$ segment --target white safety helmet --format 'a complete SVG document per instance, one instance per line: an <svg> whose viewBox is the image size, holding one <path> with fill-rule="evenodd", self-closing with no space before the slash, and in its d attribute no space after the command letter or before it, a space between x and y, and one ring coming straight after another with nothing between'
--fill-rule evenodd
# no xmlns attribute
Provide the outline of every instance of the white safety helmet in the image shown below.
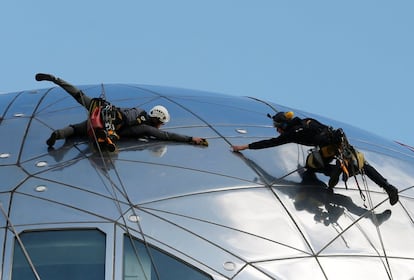
<svg viewBox="0 0 414 280"><path fill-rule="evenodd" d="M169 112L168 111L164 106L158 105L157 105L150 110L149 115L151 117L158 118L160 122L165 123L169 122L170 118Z"/></svg>

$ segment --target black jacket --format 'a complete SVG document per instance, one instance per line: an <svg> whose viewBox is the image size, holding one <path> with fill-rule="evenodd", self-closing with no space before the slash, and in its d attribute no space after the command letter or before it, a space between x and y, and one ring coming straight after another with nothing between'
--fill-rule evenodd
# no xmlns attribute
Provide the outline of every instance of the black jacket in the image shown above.
<svg viewBox="0 0 414 280"><path fill-rule="evenodd" d="M322 147L331 144L332 141L330 136L332 129L316 120L311 118L302 119L297 116L288 122L287 127L283 131L278 137L260 141L254 142L248 145L250 149L260 149L277 146L289 143L295 143L308 146L317 146Z"/></svg>

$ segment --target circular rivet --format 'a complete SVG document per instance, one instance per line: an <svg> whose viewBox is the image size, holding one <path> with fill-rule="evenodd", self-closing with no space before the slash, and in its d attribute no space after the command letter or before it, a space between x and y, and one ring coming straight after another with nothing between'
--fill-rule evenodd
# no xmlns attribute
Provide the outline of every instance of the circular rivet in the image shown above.
<svg viewBox="0 0 414 280"><path fill-rule="evenodd" d="M43 185L40 185L36 187L35 190L35 191L39 192L43 192L47 190L47 187Z"/></svg>
<svg viewBox="0 0 414 280"><path fill-rule="evenodd" d="M232 271L234 270L236 266L233 262L229 261L227 263L226 261L223 265L224 269L228 271Z"/></svg>
<svg viewBox="0 0 414 280"><path fill-rule="evenodd" d="M140 219L138 215L130 215L128 218L129 221L134 222L138 222Z"/></svg>
<svg viewBox="0 0 414 280"><path fill-rule="evenodd" d="M36 163L36 166L39 167L43 167L47 166L47 162L44 161L40 161Z"/></svg>

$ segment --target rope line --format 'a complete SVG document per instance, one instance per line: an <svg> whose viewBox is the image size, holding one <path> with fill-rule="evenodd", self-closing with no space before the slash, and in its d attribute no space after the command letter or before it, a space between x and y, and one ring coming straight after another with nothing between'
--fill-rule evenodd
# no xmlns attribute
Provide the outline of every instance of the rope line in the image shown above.
<svg viewBox="0 0 414 280"><path fill-rule="evenodd" d="M0 203L0 209L7 222L10 226L13 234L18 242L29 265L36 279L39 280L41 279L31 259L29 254L26 249L24 244L21 239L16 229L11 221L11 220L5 211L3 207L2 203Z"/></svg>
<svg viewBox="0 0 414 280"><path fill-rule="evenodd" d="M139 256L138 250L136 247L126 219L121 207L121 202L116 194L116 190L118 190L126 200L130 209L134 215L138 217L137 213L135 210L135 206L132 202L128 194L122 179L111 157L109 157L112 166L116 175L117 180L120 184L120 187L118 186L108 173L102 174L110 183L113 193L108 191L113 199L120 214L127 235L129 239L135 255L137 259L146 280L148 277L145 272L145 270ZM147 253L150 259L151 264L154 269L157 279L159 279L159 273L154 261L149 245L146 239L144 231L140 222L138 218L135 222L141 235L142 240ZM98 153L103 165L105 170L109 170L108 166L105 160L104 152L101 148L94 130L92 128L93 134L93 140L97 149ZM101 88L102 92L100 96L106 101L106 96L105 89L103 84L101 84ZM88 122L90 122L90 115L88 109Z"/></svg>

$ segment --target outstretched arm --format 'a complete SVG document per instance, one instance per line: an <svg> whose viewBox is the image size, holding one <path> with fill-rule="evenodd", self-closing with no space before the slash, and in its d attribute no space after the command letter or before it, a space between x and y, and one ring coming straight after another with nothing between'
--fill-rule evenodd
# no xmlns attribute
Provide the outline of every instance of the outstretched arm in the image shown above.
<svg viewBox="0 0 414 280"><path fill-rule="evenodd" d="M192 143L202 145L207 145L205 139L197 137L193 137L180 134L171 132L164 131L152 126L146 125L140 125L136 126L132 126L120 131L119 134L122 137L143 137L145 136L152 137L161 140Z"/></svg>
<svg viewBox="0 0 414 280"><path fill-rule="evenodd" d="M262 149L277 146L287 143L284 138L280 137L276 137L278 138L273 138L259 141L248 144L242 145L233 145L232 147L233 151L237 152L240 151L248 149Z"/></svg>

